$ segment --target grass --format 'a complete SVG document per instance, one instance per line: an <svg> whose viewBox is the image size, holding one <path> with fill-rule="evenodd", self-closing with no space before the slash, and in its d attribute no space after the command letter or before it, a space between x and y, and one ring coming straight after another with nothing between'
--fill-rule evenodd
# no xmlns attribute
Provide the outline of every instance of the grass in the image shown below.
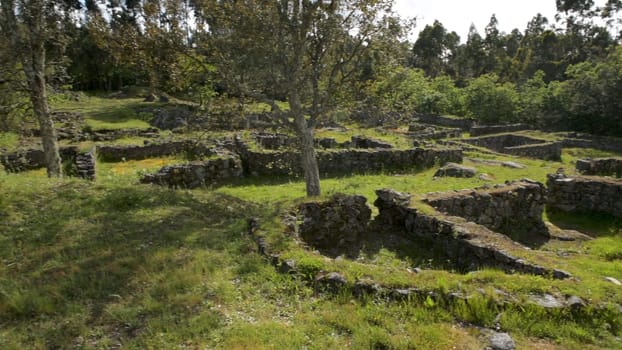
<svg viewBox="0 0 622 350"><path fill-rule="evenodd" d="M6 149L7 151L11 151L17 148L17 147L19 143L19 137L17 134L10 132L0 132L0 149Z"/></svg>
<svg viewBox="0 0 622 350"><path fill-rule="evenodd" d="M53 99L50 103L52 110L57 111L72 112L76 112L80 113L84 116L86 125L94 131L103 130L140 129L145 129L150 126L144 116L137 111L141 108L157 106L162 105L157 103L146 103L137 98L120 100L84 95L77 101L66 99Z"/></svg>
<svg viewBox="0 0 622 350"><path fill-rule="evenodd" d="M564 268L577 278L562 281L521 274L510 275L492 268L464 274L451 269L451 262L438 261L433 250L421 245L368 247L358 259L330 259L302 247L284 233L280 215L305 199L302 179L264 178L233 181L222 187L175 191L160 187L137 184L140 174L185 161L178 157L98 164L98 180L93 183L75 179L49 180L42 169L17 175L0 174L0 349L82 348L86 349L127 348L315 349L338 348L369 349L481 349L484 345L477 326L496 326L511 333L520 349L620 349L621 320L616 310L589 307L582 312L546 310L528 303L531 294L578 295L592 305L622 303L622 291L603 277L622 279L622 223L608 216L560 214L547 211L545 219L561 227L577 229L596 237L589 241L565 242L551 241L537 250L525 250L524 257L538 256L543 265ZM269 243L285 257L297 260L299 270L309 278L319 271L339 271L351 281L366 278L394 287L416 287L441 293L455 290L471 297L466 301L452 303L442 300L419 303L397 303L373 299L356 300L348 290L336 296L319 294L304 280L280 274L256 252L255 244L245 233L249 217L257 217ZM488 182L478 179L433 178L434 169L419 171L358 175L322 179L323 199L337 192L364 195L372 202L377 189L386 187L413 193L416 200L428 192L478 187ZM468 157L515 161L527 166L524 170L464 161L498 183L525 177L544 182L547 175L562 167L572 174L576 159L601 153L593 150L564 150L562 163L470 152ZM83 97L82 102L56 101L55 109L80 110L90 120L114 124L141 120L134 112L143 102ZM348 139L357 133L391 142L398 147L409 147L407 139L388 131L351 128L347 133L318 131L319 136ZM498 290L524 302L500 308ZM141 140L130 138L118 143L135 144ZM208 132L200 137L222 137ZM418 274L411 271L415 266L423 268Z"/></svg>

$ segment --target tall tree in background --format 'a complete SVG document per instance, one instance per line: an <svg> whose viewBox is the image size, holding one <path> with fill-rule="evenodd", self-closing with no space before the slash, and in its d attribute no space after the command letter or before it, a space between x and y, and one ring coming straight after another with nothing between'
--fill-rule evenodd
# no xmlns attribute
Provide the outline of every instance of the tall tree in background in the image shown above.
<svg viewBox="0 0 622 350"><path fill-rule="evenodd" d="M3 31L9 38L9 48L19 59L24 73L27 87L34 114L39 124L47 168L47 174L51 177L58 177L62 176L61 162L57 139L57 134L49 112L46 90L46 49L52 44L62 41L62 25L67 20L69 11L75 6L79 6L79 2L60 2L40 0L0 0L1 9L0 16L0 24Z"/></svg>
<svg viewBox="0 0 622 350"><path fill-rule="evenodd" d="M314 144L314 129L318 119L325 116L338 105L348 87L353 86L366 53L374 44L375 40L382 40L403 34L400 21L391 16L392 0L343 0L321 1L299 0L212 1L205 0L203 6L212 39L212 47L216 52L214 57L220 70L229 72L228 83L237 85L239 92L271 104L273 117L295 132L299 138L301 161L306 183L307 196L320 196L320 179ZM289 109L281 110L276 102L278 96L286 98Z"/></svg>
<svg viewBox="0 0 622 350"><path fill-rule="evenodd" d="M456 32L449 33L440 21L435 20L434 25L427 25L419 34L418 38L413 47L412 51L412 65L425 71L428 76L435 77L445 73L450 74L449 61L456 55L456 51L459 44L460 38Z"/></svg>

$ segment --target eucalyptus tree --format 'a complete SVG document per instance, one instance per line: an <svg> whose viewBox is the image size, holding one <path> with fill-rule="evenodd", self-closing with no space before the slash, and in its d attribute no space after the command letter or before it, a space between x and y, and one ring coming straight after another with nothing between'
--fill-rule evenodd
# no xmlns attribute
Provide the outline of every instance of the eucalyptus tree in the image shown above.
<svg viewBox="0 0 622 350"><path fill-rule="evenodd" d="M25 84L32 107L33 112L39 124L45 158L47 166L47 174L51 177L58 177L62 176L61 164L56 133L53 121L50 116L46 91L46 76L47 54L50 48L64 45L63 24L71 19L72 11L80 7L80 2L71 0L64 1L42 0L0 0L0 27L8 39L8 47L18 60L25 77Z"/></svg>
<svg viewBox="0 0 622 350"><path fill-rule="evenodd" d="M320 195L320 182L316 152L314 146L314 129L318 120L325 117L347 97L348 90L355 85L360 68L377 42L397 41L404 33L402 23L392 12L393 0L335 0L323 1L301 0L204 0L199 3L209 29L208 47L212 50L212 57L226 84L238 94L268 103L272 108L271 114L275 120L294 131L299 138L299 147L308 196ZM277 103L278 99L287 100L288 108L281 109Z"/></svg>

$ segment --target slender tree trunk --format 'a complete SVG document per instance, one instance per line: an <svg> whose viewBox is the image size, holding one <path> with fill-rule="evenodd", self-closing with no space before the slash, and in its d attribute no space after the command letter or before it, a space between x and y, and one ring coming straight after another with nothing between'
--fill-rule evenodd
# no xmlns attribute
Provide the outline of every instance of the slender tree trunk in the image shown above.
<svg viewBox="0 0 622 350"><path fill-rule="evenodd" d="M50 115L47 101L45 77L45 52L43 46L39 47L33 47L33 51L30 59L24 60L24 70L29 87L29 94L35 116L39 122L44 154L47 167L47 173L48 177L62 177L61 161L57 139L57 133Z"/></svg>
<svg viewBox="0 0 622 350"><path fill-rule="evenodd" d="M319 170L314 142L314 132L313 128L308 126L302 110L298 94L293 89L290 92L289 100L290 108L294 115L295 128L300 140L301 163L304 173L306 185L306 193L308 197L317 196L321 195Z"/></svg>

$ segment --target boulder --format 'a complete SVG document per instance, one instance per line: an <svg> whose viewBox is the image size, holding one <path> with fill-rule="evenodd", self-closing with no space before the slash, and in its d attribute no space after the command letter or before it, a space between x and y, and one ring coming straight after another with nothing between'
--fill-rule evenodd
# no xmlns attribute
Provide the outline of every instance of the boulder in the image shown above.
<svg viewBox="0 0 622 350"><path fill-rule="evenodd" d="M448 177L467 178L474 177L476 173L476 168L469 167L454 163L448 163L436 171L435 175L434 173L434 177Z"/></svg>

